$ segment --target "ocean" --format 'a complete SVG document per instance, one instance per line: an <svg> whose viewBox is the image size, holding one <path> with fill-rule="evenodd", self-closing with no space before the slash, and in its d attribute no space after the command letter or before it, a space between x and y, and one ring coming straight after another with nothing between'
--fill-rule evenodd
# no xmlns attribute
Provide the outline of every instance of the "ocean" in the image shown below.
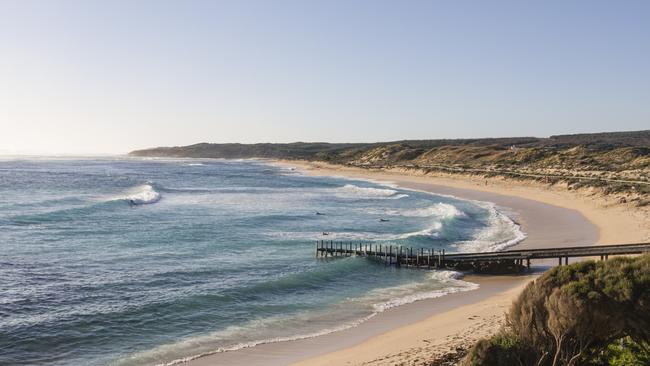
<svg viewBox="0 0 650 366"><path fill-rule="evenodd" d="M359 257L322 259L315 256L315 241L323 239L444 249L448 252L500 250L524 238L519 227L493 204L403 189L387 183L331 177L307 176L292 168L275 166L261 160L151 159L118 157L104 158L0 158L0 364L83 365L137 365L174 364L197 356L274 342L315 336L355 326L392 306L474 289L477 285L463 281L459 273L388 267L374 260Z"/></svg>

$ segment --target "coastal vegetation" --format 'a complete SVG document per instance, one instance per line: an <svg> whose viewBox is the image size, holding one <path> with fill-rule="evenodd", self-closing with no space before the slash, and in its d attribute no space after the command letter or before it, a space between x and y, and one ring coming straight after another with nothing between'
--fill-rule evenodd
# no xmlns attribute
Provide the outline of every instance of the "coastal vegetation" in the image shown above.
<svg viewBox="0 0 650 366"><path fill-rule="evenodd" d="M650 205L650 130L643 131L564 135L541 138L528 137L442 140L415 140L378 143L350 143L340 144L299 142L286 144L219 144L203 143L187 146L154 148L130 152L131 156L158 157L227 158L258 158L291 159L313 161L372 169L397 169L428 174L463 174L537 181L548 184L565 184L568 189L595 188L606 194L624 193L620 200L639 206Z"/></svg>
<svg viewBox="0 0 650 366"><path fill-rule="evenodd" d="M540 366L573 365L650 365L650 263L650 253L637 257L621 257L605 261L589 261L553 268L527 286L514 303L506 317L506 324L503 330L490 338L479 341L471 350L463 362L463 366L503 366L536 365Z"/></svg>

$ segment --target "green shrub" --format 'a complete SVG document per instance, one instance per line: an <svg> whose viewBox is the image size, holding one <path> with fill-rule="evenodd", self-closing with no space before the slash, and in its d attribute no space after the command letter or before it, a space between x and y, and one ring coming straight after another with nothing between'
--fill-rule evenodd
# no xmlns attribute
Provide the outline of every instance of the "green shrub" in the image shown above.
<svg viewBox="0 0 650 366"><path fill-rule="evenodd" d="M648 344L644 342L644 347L630 339L629 336L613 343L608 346L605 353L607 357L607 364L614 366L645 366L650 365L650 354L648 350Z"/></svg>
<svg viewBox="0 0 650 366"><path fill-rule="evenodd" d="M516 338L512 334L502 333L487 339L480 340L470 351L464 362L465 366L518 366L528 363L524 362L526 353L524 350L525 346Z"/></svg>
<svg viewBox="0 0 650 366"><path fill-rule="evenodd" d="M640 353L636 349L643 349L647 354L647 344L650 334L650 254L635 257L621 257L606 261L586 261L567 266L555 267L527 286L512 306L507 316L505 335L494 337L476 345L468 358L469 365L483 365L502 364L573 365L602 364L603 360L597 361L594 355L602 355L613 346L606 363L623 362ZM613 342L620 339L627 339L638 348L627 347L618 354L614 354Z"/></svg>
<svg viewBox="0 0 650 366"><path fill-rule="evenodd" d="M592 353L586 356L581 360L581 364L587 365L610 366L643 366L650 365L650 350L648 342L637 343L629 337L623 337L612 342L603 349L591 349Z"/></svg>

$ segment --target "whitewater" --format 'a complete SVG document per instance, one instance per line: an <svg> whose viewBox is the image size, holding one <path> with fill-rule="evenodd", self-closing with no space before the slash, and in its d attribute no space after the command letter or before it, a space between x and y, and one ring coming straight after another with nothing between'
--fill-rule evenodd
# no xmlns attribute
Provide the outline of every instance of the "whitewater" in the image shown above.
<svg viewBox="0 0 650 366"><path fill-rule="evenodd" d="M316 259L313 244L320 239L368 242L458 251L501 250L525 238L518 225L495 205L409 190L389 184L339 178L313 177L255 160L227 160L98 158L70 159L0 159L0 241L3 245L0 269L0 364L91 365L134 365L173 364L204 355L268 343L312 337L353 327L392 307L478 287L462 279L462 274L449 271L424 271L387 267L366 258Z"/></svg>

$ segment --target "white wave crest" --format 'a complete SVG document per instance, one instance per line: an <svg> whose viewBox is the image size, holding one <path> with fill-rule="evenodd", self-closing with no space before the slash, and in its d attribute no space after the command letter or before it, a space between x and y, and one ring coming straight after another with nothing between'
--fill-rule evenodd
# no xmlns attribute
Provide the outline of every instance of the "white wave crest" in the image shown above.
<svg viewBox="0 0 650 366"><path fill-rule="evenodd" d="M503 250L520 242L526 238L526 234L521 229L520 225L498 209L495 204L488 202L474 202L481 205L489 211L488 226L476 234L472 240L458 243L454 246L461 252L486 252Z"/></svg>
<svg viewBox="0 0 650 366"><path fill-rule="evenodd" d="M274 238L278 238L294 240L312 240L316 239L321 240L350 240L357 241L361 240L380 241L387 241L405 239L415 236L421 236L438 237L443 226L441 221L435 220L427 227L417 231L402 233L383 233L364 231L330 231L323 235L323 232L309 231L275 231L267 232L263 235Z"/></svg>
<svg viewBox="0 0 650 366"><path fill-rule="evenodd" d="M430 217L432 216L440 219L444 219L467 216L464 212L451 204L441 202L430 206L422 208L409 209L403 210L389 210L384 213L393 216L418 217Z"/></svg>
<svg viewBox="0 0 650 366"><path fill-rule="evenodd" d="M124 365L130 365L134 360L136 364L140 364L144 361L150 363L158 356L181 351L200 348L221 337L225 334L231 335L239 333L242 334L250 333L252 329L257 329L271 326L278 322L279 317L269 317L265 319L251 321L247 324L239 326L231 326L221 331L175 343L159 346L153 349L136 354L117 364ZM229 346L225 346L197 354L189 356L178 358L168 362L160 363L153 363L157 366L170 366L184 363L211 355L243 349L265 344L283 342L294 341L316 337L344 330L355 327L377 315L377 313L373 313L365 317L337 326L313 332L291 336L282 336L244 342L239 343Z"/></svg>
<svg viewBox="0 0 650 366"><path fill-rule="evenodd" d="M433 221L430 227L423 229L418 231L401 234L396 239L404 239L415 236L424 236L437 237L439 236L439 232L442 228L442 223L438 221Z"/></svg>
<svg viewBox="0 0 650 366"><path fill-rule="evenodd" d="M455 206L447 203L439 203L432 206L425 208L412 210L405 213L406 216L412 215L413 216L418 216L422 217L435 216L443 219L466 216L466 214Z"/></svg>
<svg viewBox="0 0 650 366"><path fill-rule="evenodd" d="M156 191L152 185L148 183L129 189L124 196L116 197L112 200L123 200L132 201L137 204L151 204L159 201L162 197L160 193Z"/></svg>
<svg viewBox="0 0 650 366"><path fill-rule="evenodd" d="M382 312L391 308L415 302L421 300L436 298L444 296L448 294L478 289L479 285L474 283L468 282L462 280L463 274L459 272L443 270L439 271L432 271L430 278L437 282L444 284L445 288L430 291L420 292L416 292L405 296L399 294L402 292L413 292L416 288L417 284L409 284L397 287L379 290L382 291L392 291L397 295L386 301L372 305L376 312Z"/></svg>
<svg viewBox="0 0 650 366"><path fill-rule="evenodd" d="M409 196L405 194L398 194L397 195L398 191L391 189L383 188L361 187L351 184L347 184L342 187L335 189L340 193L342 193L348 196L353 196L361 198L366 198L373 199L382 198L397 199L407 197Z"/></svg>

